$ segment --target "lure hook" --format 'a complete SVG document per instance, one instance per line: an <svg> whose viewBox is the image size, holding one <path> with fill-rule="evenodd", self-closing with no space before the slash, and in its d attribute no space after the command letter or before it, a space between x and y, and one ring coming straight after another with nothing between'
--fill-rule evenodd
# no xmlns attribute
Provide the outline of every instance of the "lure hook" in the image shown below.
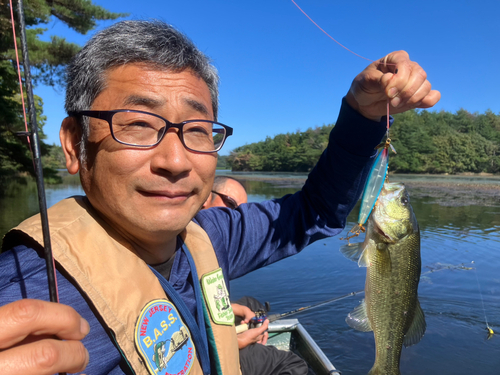
<svg viewBox="0 0 500 375"><path fill-rule="evenodd" d="M350 243L350 239L357 237L362 233L365 233L366 231L365 227L361 224L357 224L348 232L346 237L340 238L340 240L347 240L348 242L349 245ZM349 233L352 233L352 235L349 235Z"/></svg>

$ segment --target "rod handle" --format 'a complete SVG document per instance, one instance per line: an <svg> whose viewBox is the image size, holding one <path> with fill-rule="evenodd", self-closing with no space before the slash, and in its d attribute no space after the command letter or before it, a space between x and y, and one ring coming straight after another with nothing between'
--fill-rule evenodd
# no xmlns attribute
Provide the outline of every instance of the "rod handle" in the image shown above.
<svg viewBox="0 0 500 375"><path fill-rule="evenodd" d="M236 329L236 333L239 334L244 332L248 330L249 328L248 324L244 323L245 324L241 324L235 327Z"/></svg>

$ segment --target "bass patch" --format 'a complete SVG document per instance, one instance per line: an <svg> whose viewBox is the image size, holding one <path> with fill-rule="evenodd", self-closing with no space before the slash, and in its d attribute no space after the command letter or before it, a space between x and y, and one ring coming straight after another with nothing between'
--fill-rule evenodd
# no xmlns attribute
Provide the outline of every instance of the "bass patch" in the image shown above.
<svg viewBox="0 0 500 375"><path fill-rule="evenodd" d="M201 278L201 283L206 303L211 316L214 323L221 325L234 325L234 313L231 306L227 289L221 267L216 270L203 275Z"/></svg>
<svg viewBox="0 0 500 375"><path fill-rule="evenodd" d="M143 359L151 375L185 375L189 373L196 358L194 345L189 330L182 320L175 306L167 300L162 299L149 302L142 310L137 321L135 332L135 344L139 353Z"/></svg>

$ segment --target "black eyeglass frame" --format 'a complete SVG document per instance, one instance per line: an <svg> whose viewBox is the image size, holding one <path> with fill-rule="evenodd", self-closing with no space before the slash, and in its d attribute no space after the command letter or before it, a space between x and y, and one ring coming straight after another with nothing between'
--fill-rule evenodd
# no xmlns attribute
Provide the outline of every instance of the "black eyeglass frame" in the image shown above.
<svg viewBox="0 0 500 375"><path fill-rule="evenodd" d="M213 193L219 195L224 203L229 208L233 209L237 209L239 206L235 199L232 197L213 190L210 191ZM228 203L229 201L229 205Z"/></svg>
<svg viewBox="0 0 500 375"><path fill-rule="evenodd" d="M119 110L100 111L96 110L72 111L68 113L69 116L74 117L86 116L87 117L95 118L107 121L109 126L111 135L116 142L129 146L141 148L151 148L157 146L163 139L169 128L175 128L179 129L179 138L184 147L188 150L199 153L214 153L220 151L228 137L233 134L233 128L218 122L200 119L187 120L180 123L172 123L164 118L156 114L144 111L136 110L121 109ZM114 134L112 124L112 119L115 114L122 112L127 112L147 114L158 118L164 121L166 125L165 126L163 132L155 144L148 145L141 145L128 143L118 140ZM223 127L225 130L224 138L218 148L212 151L201 151L193 149L187 146L184 141L183 126L194 122L199 122L215 124ZM216 132L218 131L214 130L212 131Z"/></svg>

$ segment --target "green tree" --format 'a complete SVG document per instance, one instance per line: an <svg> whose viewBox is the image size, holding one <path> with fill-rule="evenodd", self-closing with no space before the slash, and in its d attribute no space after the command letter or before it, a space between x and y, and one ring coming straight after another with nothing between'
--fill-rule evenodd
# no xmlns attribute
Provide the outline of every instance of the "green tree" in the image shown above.
<svg viewBox="0 0 500 375"><path fill-rule="evenodd" d="M44 41L39 38L48 30L40 26L46 25L56 18L78 33L85 34L96 27L98 20L112 20L126 15L110 12L99 6L93 4L91 0L24 0L24 6L27 41L34 85L43 84L56 87L64 84L64 67L79 50L81 46L68 42L64 38L57 36L50 36L50 41ZM24 130L23 112L19 87L10 13L10 5L8 0L0 0L0 194L6 180L23 173L33 174L33 165L25 140L18 138L15 133ZM43 114L43 103L40 97L35 97L35 103L37 111L37 123L40 128L40 139L44 139L43 128L44 119ZM16 17L16 28L17 44L20 50L19 24ZM41 149L42 155L46 155L50 148L42 142ZM54 168L44 170L50 176L54 176ZM19 55L22 64L22 55L19 51ZM17 18L17 9L13 10Z"/></svg>
<svg viewBox="0 0 500 375"><path fill-rule="evenodd" d="M325 125L322 127L310 128L303 132L297 131L293 133L279 134L273 138L268 137L263 141L239 147L232 151L227 160L227 162L233 171L277 171L306 172L311 170L328 144L328 137L333 125Z"/></svg>
<svg viewBox="0 0 500 375"><path fill-rule="evenodd" d="M412 110L394 116L394 123L389 133L397 154L391 153L389 160L389 171L399 173L447 173L452 174L468 172L477 173L500 173L500 116L489 110L482 114L472 113L462 109L454 114L446 111L435 112ZM301 132L279 134L273 138L267 137L264 141L237 147L228 158L228 162L234 171L286 171L307 172L313 167L328 144L328 135L333 126L323 126Z"/></svg>

